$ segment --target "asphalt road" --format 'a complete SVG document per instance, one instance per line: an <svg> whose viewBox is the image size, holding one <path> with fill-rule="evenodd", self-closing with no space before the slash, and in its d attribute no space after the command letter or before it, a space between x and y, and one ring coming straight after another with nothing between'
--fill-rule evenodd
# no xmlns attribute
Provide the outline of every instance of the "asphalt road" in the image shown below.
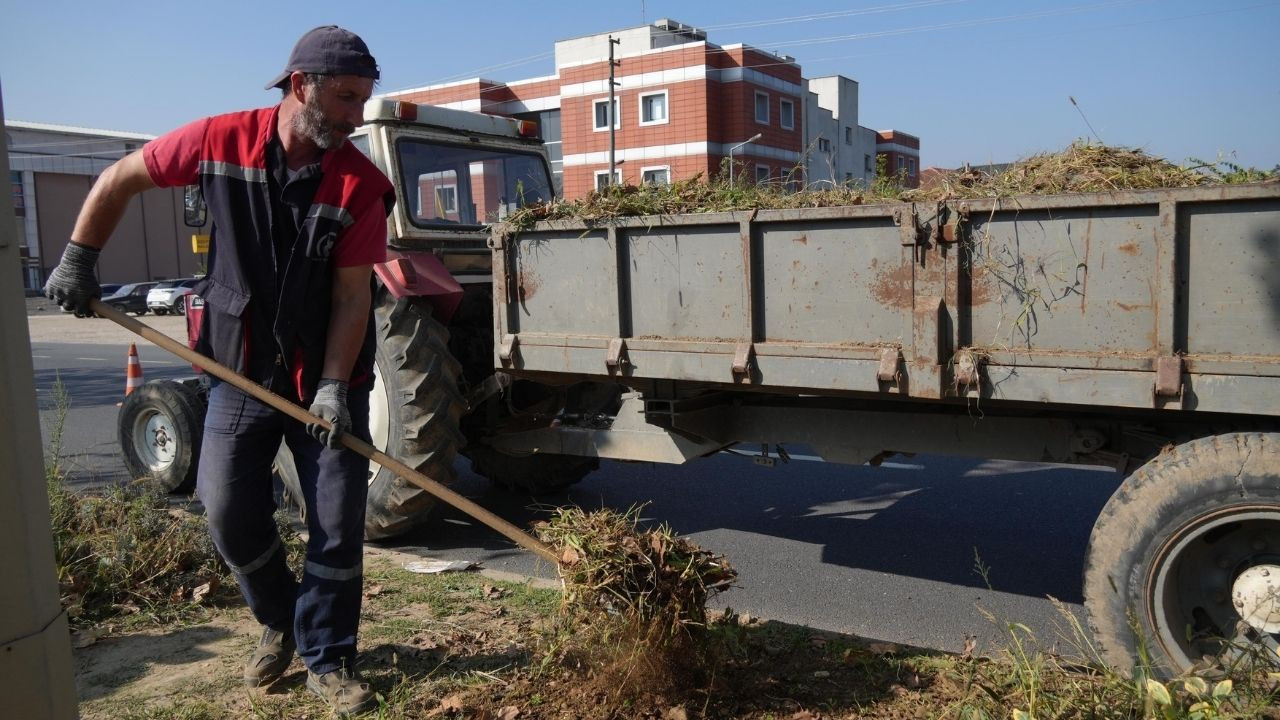
<svg viewBox="0 0 1280 720"><path fill-rule="evenodd" d="M546 514L547 508L565 503L623 509L642 503L646 520L665 522L710 550L725 554L741 575L738 585L716 602L753 615L871 639L947 651L960 651L971 636L982 650L994 652L1008 640L1007 622L1025 623L1043 646L1071 650L1057 641L1066 624L1047 596L1054 596L1079 615L1081 564L1092 522L1121 478L1106 470L990 460L921 456L873 467L827 464L810 459L795 447L792 462L766 469L741 456L726 454L680 466L610 462L568 492L532 501L496 490L458 461L459 491L523 528ZM124 480L115 427L116 403L123 397L125 360L130 336L104 320L37 314L31 318L32 353L46 444L54 418L53 385L60 378L70 399L62 450L77 485ZM425 557L475 560L492 572L551 578L554 570L499 535L451 509L443 507L429 524L392 544ZM191 368L145 341L137 341L145 380L188 377ZM184 338L183 318L143 318L170 336Z"/></svg>

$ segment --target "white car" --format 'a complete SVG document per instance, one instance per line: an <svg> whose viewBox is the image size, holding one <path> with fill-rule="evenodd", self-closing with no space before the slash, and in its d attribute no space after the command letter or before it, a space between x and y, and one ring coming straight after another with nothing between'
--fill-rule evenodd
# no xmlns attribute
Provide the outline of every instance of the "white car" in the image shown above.
<svg viewBox="0 0 1280 720"><path fill-rule="evenodd" d="M160 316L168 313L181 314L185 313L185 296L192 293L192 286L197 282L198 278L186 278L160 282L147 293L147 308Z"/></svg>

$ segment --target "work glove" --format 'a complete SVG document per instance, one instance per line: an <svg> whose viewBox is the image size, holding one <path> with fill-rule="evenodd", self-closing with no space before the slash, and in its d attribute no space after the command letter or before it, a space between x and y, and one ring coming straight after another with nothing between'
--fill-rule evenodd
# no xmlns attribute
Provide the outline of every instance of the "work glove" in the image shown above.
<svg viewBox="0 0 1280 720"><path fill-rule="evenodd" d="M88 305L90 299L101 297L101 289L95 274L95 267L101 249L94 248L71 241L67 244L60 262L50 275L44 289L45 296L67 310L74 311L77 317L85 317L91 314Z"/></svg>
<svg viewBox="0 0 1280 720"><path fill-rule="evenodd" d="M317 423L309 423L306 428L309 434L331 449L335 449L341 447L340 436L351 429L351 420L347 405L348 382L331 379L321 379L314 399L309 409L309 413L329 422L331 429Z"/></svg>

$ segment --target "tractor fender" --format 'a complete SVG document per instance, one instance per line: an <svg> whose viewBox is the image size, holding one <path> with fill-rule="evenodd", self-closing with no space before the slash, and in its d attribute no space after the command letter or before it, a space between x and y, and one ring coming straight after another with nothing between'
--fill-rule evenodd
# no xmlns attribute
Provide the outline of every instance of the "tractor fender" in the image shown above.
<svg viewBox="0 0 1280 720"><path fill-rule="evenodd" d="M443 324L447 324L460 304L463 296L463 289L438 257L430 253L405 253L387 250L387 262L374 265L374 271L381 282L395 298L422 297L432 306L433 317Z"/></svg>

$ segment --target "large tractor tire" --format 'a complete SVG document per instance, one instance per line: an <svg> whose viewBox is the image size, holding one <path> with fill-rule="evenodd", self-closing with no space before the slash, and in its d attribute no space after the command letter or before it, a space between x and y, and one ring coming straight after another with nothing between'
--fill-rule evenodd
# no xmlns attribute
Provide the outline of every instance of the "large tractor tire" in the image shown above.
<svg viewBox="0 0 1280 720"><path fill-rule="evenodd" d="M144 383L125 398L118 413L118 435L126 467L134 478L152 478L166 491L174 493L190 492L194 487L199 460L205 405L198 390L187 384L166 380Z"/></svg>
<svg viewBox="0 0 1280 720"><path fill-rule="evenodd" d="M458 387L461 367L448 350L449 332L433 318L430 305L419 298L396 298L380 284L375 297L375 325L377 333L376 384L370 398L370 426L374 446L432 479L447 484L455 480L454 460L464 440L459 427L466 405ZM383 540L399 535L422 523L435 501L432 495L372 462L364 531L366 540Z"/></svg>
<svg viewBox="0 0 1280 720"><path fill-rule="evenodd" d="M1170 678L1192 669L1207 669L1231 663L1241 653L1260 648L1260 656L1275 662L1280 632L1280 433L1232 433L1189 441L1149 461L1124 481L1105 506L1092 532L1084 572L1085 605L1090 625L1105 660L1124 671L1138 668L1157 677Z"/></svg>

